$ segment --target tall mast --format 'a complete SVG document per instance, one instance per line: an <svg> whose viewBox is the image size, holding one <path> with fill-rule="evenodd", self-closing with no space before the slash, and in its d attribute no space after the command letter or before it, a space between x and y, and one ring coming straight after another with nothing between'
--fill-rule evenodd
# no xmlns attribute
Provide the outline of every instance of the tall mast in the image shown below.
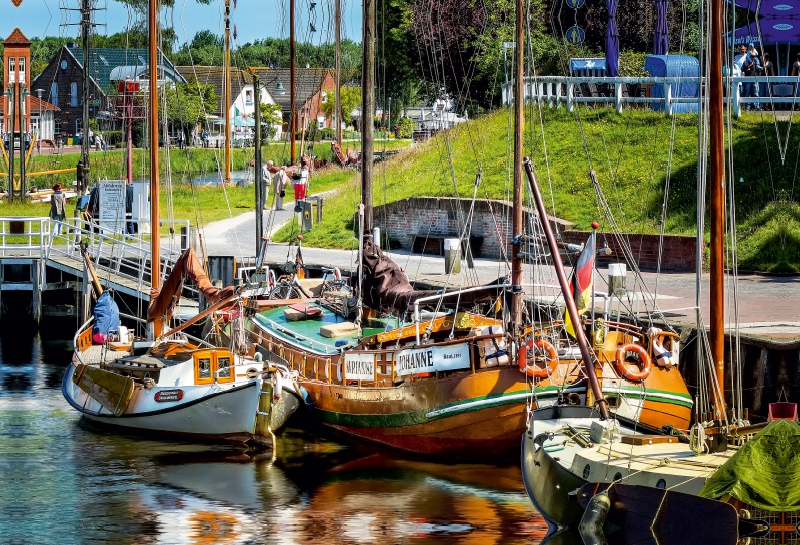
<svg viewBox="0 0 800 545"><path fill-rule="evenodd" d="M148 7L149 55L149 135L150 155L151 245L151 290L159 290L161 286L161 279L159 227L159 182L158 93L157 89L158 69L157 41L158 33L158 0L149 0ZM159 318L152 322L154 338L158 337L163 331L163 324Z"/></svg>
<svg viewBox="0 0 800 545"><path fill-rule="evenodd" d="M363 0L362 26L363 30L362 41L362 86L361 121L362 149L361 166L362 170L361 189L362 203L364 207L364 233L371 233L373 228L373 205L372 182L374 148L373 135L373 123L375 104L374 91L375 79L374 75L375 61L375 0Z"/></svg>
<svg viewBox="0 0 800 545"><path fill-rule="evenodd" d="M710 7L711 26L710 35L711 41L709 79L709 98L710 158L709 163L710 207L710 345L714 369L719 390L712 386L711 399L715 400L715 418L723 420L725 412L724 385L724 277L724 151L722 61L722 0L711 0Z"/></svg>
<svg viewBox="0 0 800 545"><path fill-rule="evenodd" d="M513 188L512 233L516 236L522 235L523 227L522 198L522 180L523 140L524 120L523 109L524 101L523 80L524 26L525 22L523 0L516 0L516 36L515 57L514 95L513 113L514 117ZM511 312L512 335L517 335L517 327L521 322L522 278L522 259L520 255L522 247L518 244L513 244L512 249L511 279L512 289ZM543 223L547 221L547 216L540 217Z"/></svg>
<svg viewBox="0 0 800 545"><path fill-rule="evenodd" d="M77 180L79 185L78 190L79 194L84 194L88 187L88 175L90 166L89 155L89 119L90 87L89 66L90 62L89 49L90 45L89 40L92 24L91 24L92 0L81 0L81 22L82 44L82 61L83 65L82 82L82 125L81 158L83 165L84 175Z"/></svg>
<svg viewBox="0 0 800 545"><path fill-rule="evenodd" d="M341 0L336 0L335 5L335 88L335 112L334 116L336 123L336 139L340 149L342 144L341 113L341 21Z"/></svg>
<svg viewBox="0 0 800 545"><path fill-rule="evenodd" d="M297 123L296 122L296 104L295 81L295 0L289 0L290 4L290 109L291 113L290 120L290 153L291 155L290 164L294 166L296 157L296 144L295 139Z"/></svg>
<svg viewBox="0 0 800 545"><path fill-rule="evenodd" d="M232 135L230 115L231 101L231 77L230 54L230 0L225 0L225 11L224 20L225 24L224 43L224 58L223 77L224 99L225 131L226 130L224 153L225 173L224 182L229 183L231 179L231 155L230 140Z"/></svg>

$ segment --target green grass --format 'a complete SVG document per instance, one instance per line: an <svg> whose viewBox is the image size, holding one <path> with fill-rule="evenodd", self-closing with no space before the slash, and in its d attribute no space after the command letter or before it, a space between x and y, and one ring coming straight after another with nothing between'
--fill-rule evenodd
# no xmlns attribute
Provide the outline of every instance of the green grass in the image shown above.
<svg viewBox="0 0 800 545"><path fill-rule="evenodd" d="M621 231L636 233L659 233L674 121L658 113L641 110L626 111L621 115L607 109L569 113L564 110L541 109L543 124L538 124L539 112L528 108L525 118L535 120L525 130L525 153L533 158L538 180L547 204L554 203L555 215L575 223L576 229L588 229L592 221L600 220L601 230L610 230L598 209L598 200L588 172L593 169ZM477 197L510 200L512 151L510 111L504 110L476 119L375 167L374 198L376 205L415 196L471 196L477 171L483 172ZM798 269L776 254L777 263L758 257L769 255L773 243L796 233L797 223L770 220L774 206L761 213L767 204L791 192L795 161L791 151L800 147L800 134L790 132L788 161L782 165L778 152L778 138L771 114L746 113L732 123L733 160L742 268L783 272ZM666 233L692 235L696 233L697 161L697 115L682 115L675 118L669 184L670 188L665 225ZM358 203L359 182L354 174L341 181L343 189L335 198L327 200L323 222L305 235L305 245L344 249L354 246L353 219ZM276 240L289 240L294 226L288 226L277 233ZM782 139L787 123L778 123ZM548 155L545 163L542 130Z"/></svg>
<svg viewBox="0 0 800 545"><path fill-rule="evenodd" d="M760 271L774 273L800 273L800 204L784 201L777 201L768 204L762 211L753 214L739 225L738 233L740 238L738 246L739 268L745 270Z"/></svg>

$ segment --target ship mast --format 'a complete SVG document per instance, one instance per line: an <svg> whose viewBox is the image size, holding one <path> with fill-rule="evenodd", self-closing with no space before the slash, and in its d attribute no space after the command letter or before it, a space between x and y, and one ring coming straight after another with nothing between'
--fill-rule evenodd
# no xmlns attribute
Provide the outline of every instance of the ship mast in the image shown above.
<svg viewBox="0 0 800 545"><path fill-rule="evenodd" d="M296 146L295 137L297 129L296 116L295 67L295 0L289 0L290 4L290 112L291 110L290 119L290 164L294 166L296 158Z"/></svg>
<svg viewBox="0 0 800 545"><path fill-rule="evenodd" d="M513 116L514 121L513 158L514 169L513 180L512 233L516 236L521 235L523 230L522 195L522 177L524 113L523 79L524 29L525 21L523 0L516 0L516 43L514 59L515 66ZM511 300L511 332L512 338L516 337L521 320L522 282L522 258L520 254L522 248L520 244L513 244L512 249L511 278L512 289ZM542 221L547 221L545 216Z"/></svg>
<svg viewBox="0 0 800 545"><path fill-rule="evenodd" d="M224 21L225 25L224 38L224 55L223 78L224 99L225 131L226 131L224 152L225 174L224 181L227 185L231 180L231 149L230 140L232 135L230 115L231 101L231 77L230 54L230 0L225 0L225 10Z"/></svg>
<svg viewBox="0 0 800 545"><path fill-rule="evenodd" d="M710 0L711 29L710 34L709 103L710 153L709 165L710 201L710 312L709 335L711 354L716 380L711 381L711 398L714 402L715 419L723 421L725 413L724 384L724 249L724 143L723 120L722 49L722 0Z"/></svg>
<svg viewBox="0 0 800 545"><path fill-rule="evenodd" d="M375 73L375 0L363 0L363 8L362 65L362 84L361 123L362 145L361 166L362 170L361 185L362 202L364 209L364 233L371 233L373 228L373 199L372 182L374 149L373 132L373 125L375 102L374 95Z"/></svg>
<svg viewBox="0 0 800 545"><path fill-rule="evenodd" d="M160 291L161 283L161 277L159 223L159 179L158 96L157 85L158 75L157 48L158 26L158 0L150 0L148 4L149 59L149 116L150 171L151 231L151 291ZM154 339L159 337L163 330L163 323L159 318L151 322L152 328L151 333Z"/></svg>
<svg viewBox="0 0 800 545"><path fill-rule="evenodd" d="M341 99L341 0L335 0L335 88L335 112L334 117L336 124L336 140L340 149L342 144Z"/></svg>

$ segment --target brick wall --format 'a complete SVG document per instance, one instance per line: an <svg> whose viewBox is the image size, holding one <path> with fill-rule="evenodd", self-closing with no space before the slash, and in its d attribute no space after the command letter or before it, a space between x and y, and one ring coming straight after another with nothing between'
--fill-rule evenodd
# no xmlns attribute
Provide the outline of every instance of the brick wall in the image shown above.
<svg viewBox="0 0 800 545"><path fill-rule="evenodd" d="M694 272L696 267L696 238L692 236L665 235L663 241L661 272ZM659 235L628 234L624 236L629 244L641 270L653 272L657 270ZM601 257L597 259L598 266L603 266L613 262L623 262L624 255L618 247L615 237L608 235L604 238L602 234L598 232L598 250L607 242L612 251L610 257ZM581 244L589 238L589 232L579 231L568 231L561 234L563 239L566 243Z"/></svg>
<svg viewBox="0 0 800 545"><path fill-rule="evenodd" d="M444 197L416 197L374 207L374 222L383 234L399 244L402 249L420 251L424 248L426 253L439 253L442 238L457 238L463 231L462 223L469 213L472 200ZM512 205L507 201L479 199L475 201L470 234L482 240L473 240L473 253L475 257L501 259L510 254L511 232L510 226ZM661 270L667 272L694 272L696 264L696 241L694 236L665 235ZM657 266L659 237L655 235L628 234L627 238L640 267L643 271L655 271ZM571 223L561 219L550 218L551 225L557 224L564 243L583 244L589 236L589 232L573 231ZM606 239L612 251L611 256L598 258L598 265L604 266L611 262L623 261L623 254L617 247L614 237L598 234L598 248ZM532 211L526 208L526 214Z"/></svg>
<svg viewBox="0 0 800 545"><path fill-rule="evenodd" d="M400 244L402 249L418 249L427 242L427 253L435 253L441 238L457 238L464 231L463 224L469 214L473 201L469 199L421 197L402 200L376 207L373 213L375 225L381 228L382 233ZM474 202L471 226L468 232L473 238L473 252L475 257L495 258L499 259L504 256L503 248L508 253L511 242L511 203L506 201L479 199ZM560 230L572 229L572 224L563 220L551 218L551 223L558 222ZM526 213L532 212L526 208Z"/></svg>

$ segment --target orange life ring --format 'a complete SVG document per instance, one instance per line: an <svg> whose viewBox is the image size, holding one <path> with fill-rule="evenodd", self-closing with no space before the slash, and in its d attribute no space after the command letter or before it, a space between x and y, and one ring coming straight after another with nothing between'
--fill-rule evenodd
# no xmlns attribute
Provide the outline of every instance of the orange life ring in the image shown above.
<svg viewBox="0 0 800 545"><path fill-rule="evenodd" d="M518 355L518 364L520 371L533 378L547 378L552 374L553 370L550 366L551 362L558 362L558 356L556 348L548 341L541 339L527 341L521 344ZM545 367L540 367L533 365L528 365L528 352L537 349L545 353Z"/></svg>
<svg viewBox="0 0 800 545"><path fill-rule="evenodd" d="M652 369L652 362L645 348L634 343L630 343L621 347L617 350L614 363L617 370L624 379L633 382L642 382L648 377ZM637 356L641 370L633 372L626 362L629 353L633 353Z"/></svg>

